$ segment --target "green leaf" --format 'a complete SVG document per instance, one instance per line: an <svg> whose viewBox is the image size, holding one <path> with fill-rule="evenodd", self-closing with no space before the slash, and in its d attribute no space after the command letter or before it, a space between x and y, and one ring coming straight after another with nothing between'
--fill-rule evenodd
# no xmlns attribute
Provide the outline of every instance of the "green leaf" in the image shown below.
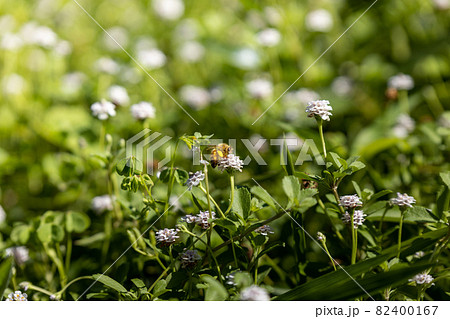
<svg viewBox="0 0 450 319"><path fill-rule="evenodd" d="M442 186L438 193L436 203L435 209L434 211L437 217L441 219L445 217L444 212L449 210L450 204L450 188L443 186Z"/></svg>
<svg viewBox="0 0 450 319"><path fill-rule="evenodd" d="M444 183L446 184L449 189L450 189L450 171L445 171L447 172L442 172L439 174Z"/></svg>
<svg viewBox="0 0 450 319"><path fill-rule="evenodd" d="M231 220L227 218L223 218L219 219L215 219L213 223L229 230L233 233L236 232L238 226Z"/></svg>
<svg viewBox="0 0 450 319"><path fill-rule="evenodd" d="M236 189L234 195L234 200L232 205L233 211L234 211L238 214L244 218L244 220L247 220L251 209L251 195L247 188L243 187Z"/></svg>
<svg viewBox="0 0 450 319"><path fill-rule="evenodd" d="M9 283L12 266L12 257L9 257L0 264L0 301L3 300L3 296L6 289Z"/></svg>
<svg viewBox="0 0 450 319"><path fill-rule="evenodd" d="M64 238L64 230L61 226L53 224L49 224L43 223L41 221L41 223L37 230L37 235L40 241L43 243L61 242Z"/></svg>
<svg viewBox="0 0 450 319"><path fill-rule="evenodd" d="M227 299L228 297L228 293L226 289L221 283L211 276L209 275L203 275L202 277L201 275L201 280L207 284L208 288L205 289L205 301L223 301Z"/></svg>
<svg viewBox="0 0 450 319"><path fill-rule="evenodd" d="M342 167L345 170L347 167L347 162L346 164L345 159L343 163L340 161L343 160L339 155L333 152L329 152L330 157L334 166L338 169ZM345 165L342 164L345 163Z"/></svg>
<svg viewBox="0 0 450 319"><path fill-rule="evenodd" d="M75 242L74 244L78 246L88 246L101 242L105 239L105 234L102 232L101 232L91 236L82 238L76 241Z"/></svg>
<svg viewBox="0 0 450 319"><path fill-rule="evenodd" d="M295 200L299 198L300 194L300 184L298 178L294 176L285 176L282 181L283 189L285 193L288 197L290 201L291 202L295 202Z"/></svg>
<svg viewBox="0 0 450 319"><path fill-rule="evenodd" d="M358 184L354 181L352 181L352 183L357 194L360 198L362 197L361 192L361 190Z"/></svg>
<svg viewBox="0 0 450 319"><path fill-rule="evenodd" d="M365 168L366 165L362 162L360 161L356 161L354 162L350 165L349 166L350 170L351 168L352 173L356 173L355 172L360 170L364 168Z"/></svg>
<svg viewBox="0 0 450 319"><path fill-rule="evenodd" d="M105 275L100 274L96 274L92 276L94 280L95 280L116 291L122 293L126 293L127 291L127 289L121 285L121 284L110 277Z"/></svg>
<svg viewBox="0 0 450 319"><path fill-rule="evenodd" d="M90 225L90 221L89 217L85 214L80 212L75 212L69 211L66 215L66 229L68 232L81 233L85 231Z"/></svg>
<svg viewBox="0 0 450 319"><path fill-rule="evenodd" d="M130 176L134 174L134 171L136 167L136 158L132 156L129 157L121 160L116 164L116 171L119 175L124 176Z"/></svg>
<svg viewBox="0 0 450 319"><path fill-rule="evenodd" d="M164 279L160 279L162 280L158 281L153 289L153 293L152 293L154 297L155 297L159 296L171 290L167 289L166 290L167 283L168 282Z"/></svg>
<svg viewBox="0 0 450 319"><path fill-rule="evenodd" d="M277 210L275 203L273 199L269 193L263 188L259 186L255 186L251 188L251 193L253 194L268 205L275 210Z"/></svg>
<svg viewBox="0 0 450 319"><path fill-rule="evenodd" d="M163 183L167 183L169 182L171 169L169 168L167 168L162 170L159 176L159 178Z"/></svg>
<svg viewBox="0 0 450 319"><path fill-rule="evenodd" d="M426 208L419 206L412 206L414 207L408 209L405 213L405 220L415 222L436 222L436 218L431 214L430 214Z"/></svg>
<svg viewBox="0 0 450 319"><path fill-rule="evenodd" d="M178 167L175 171L174 176L178 184L179 183L180 185L184 185L189 178L189 173L186 171L182 169L178 169Z"/></svg>
<svg viewBox="0 0 450 319"><path fill-rule="evenodd" d="M16 243L21 245L25 245L28 241L29 240L32 228L28 225L22 225L24 224L16 226L15 226L11 232L10 236L12 241Z"/></svg>

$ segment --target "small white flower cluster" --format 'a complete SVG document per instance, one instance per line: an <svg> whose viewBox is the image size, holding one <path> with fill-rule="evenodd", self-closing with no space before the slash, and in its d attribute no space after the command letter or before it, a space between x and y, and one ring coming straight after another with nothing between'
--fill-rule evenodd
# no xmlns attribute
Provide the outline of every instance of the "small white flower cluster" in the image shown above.
<svg viewBox="0 0 450 319"><path fill-rule="evenodd" d="M333 114L329 111L332 111L332 107L328 104L331 103L327 100L317 100L315 101L310 101L306 107L306 112L308 113L308 117L311 117L318 116L323 120L330 121L330 117Z"/></svg>
<svg viewBox="0 0 450 319"><path fill-rule="evenodd" d="M160 50L156 48L149 48L147 49L142 49L137 52L137 58L140 63L146 68L151 69L157 69L162 67L166 64L167 60L167 58L165 54Z"/></svg>
<svg viewBox="0 0 450 319"><path fill-rule="evenodd" d="M404 194L398 193L397 192L397 197L390 200L392 205L397 205L401 207L405 206L412 207L412 204L416 203L416 199L415 201L414 197L410 196L405 193Z"/></svg>
<svg viewBox="0 0 450 319"><path fill-rule="evenodd" d="M108 57L100 57L95 63L94 68L100 72L113 75L113 74L117 74L120 70L120 65L114 60Z"/></svg>
<svg viewBox="0 0 450 319"><path fill-rule="evenodd" d="M412 77L408 75L400 73L396 75L389 78L388 83L388 87L391 88L399 90L411 90L414 86L414 81Z"/></svg>
<svg viewBox="0 0 450 319"><path fill-rule="evenodd" d="M318 241L326 241L326 237L323 233L319 232L318 231L316 237Z"/></svg>
<svg viewBox="0 0 450 319"><path fill-rule="evenodd" d="M328 11L324 9L317 9L319 10L310 11L312 12L308 13L305 19L306 28L310 31L315 32L327 32L331 30L333 26L333 20L332 16L329 11Z"/></svg>
<svg viewBox="0 0 450 319"><path fill-rule="evenodd" d="M189 178L186 182L185 184L188 188L189 191L191 191L193 186L198 186L203 179L204 181L205 176L203 172L202 171L198 171L194 173L190 173L190 177Z"/></svg>
<svg viewBox="0 0 450 319"><path fill-rule="evenodd" d="M229 172L237 171L242 172L242 169L244 165L244 161L240 159L240 157L233 154L229 154L226 158L220 160L217 166L222 172L226 170Z"/></svg>
<svg viewBox="0 0 450 319"><path fill-rule="evenodd" d="M265 289L255 285L253 285L243 290L240 294L240 300L245 301L270 301L270 297L268 293Z"/></svg>
<svg viewBox="0 0 450 319"><path fill-rule="evenodd" d="M151 103L142 101L138 103L131 106L130 110L133 117L137 120L144 120L150 118L154 118L155 116L155 109L153 105Z"/></svg>
<svg viewBox="0 0 450 319"><path fill-rule="evenodd" d="M198 252L197 250L187 250L180 254L180 256L181 264L182 268L193 268L202 258Z"/></svg>
<svg viewBox="0 0 450 319"><path fill-rule="evenodd" d="M432 276L426 273L422 273L418 274L411 279L409 279L410 282L414 282L419 285L428 284L434 285L435 284L431 282L435 279Z"/></svg>
<svg viewBox="0 0 450 319"><path fill-rule="evenodd" d="M231 59L234 66L240 69L247 70L255 69L256 68L261 64L261 60L260 56L257 51L251 48L247 47L243 48L238 49L232 53Z"/></svg>
<svg viewBox="0 0 450 319"><path fill-rule="evenodd" d="M364 223L366 214L364 214L362 210L355 210L353 216L353 227L356 229ZM345 213L341 218L344 223L345 224L349 224L352 222L352 218L350 214L347 212L345 212Z"/></svg>
<svg viewBox="0 0 450 319"><path fill-rule="evenodd" d="M258 99L263 99L271 96L273 92L273 86L272 82L266 79L256 79L246 83L246 88L248 92L253 98Z"/></svg>
<svg viewBox="0 0 450 319"><path fill-rule="evenodd" d="M114 104L110 102L103 99L99 102L97 102L91 105L91 108L92 114L100 120L105 120L116 115L115 106Z"/></svg>
<svg viewBox="0 0 450 319"><path fill-rule="evenodd" d="M174 243L179 237L177 235L179 231L178 229L170 229L166 228L156 232L156 240L161 244L165 246L168 246Z"/></svg>
<svg viewBox="0 0 450 319"><path fill-rule="evenodd" d="M264 236L269 236L267 235L272 234L274 233L272 228L268 225L264 225L258 228L254 231Z"/></svg>
<svg viewBox="0 0 450 319"><path fill-rule="evenodd" d="M260 45L267 47L271 47L275 46L279 43L281 39L281 35L279 31L276 29L272 28L268 28L259 32L256 36L256 38Z"/></svg>
<svg viewBox="0 0 450 319"><path fill-rule="evenodd" d="M112 85L108 90L108 96L109 98L114 104L123 106L124 105L128 105L130 101L127 91L124 87L117 85Z"/></svg>
<svg viewBox="0 0 450 319"><path fill-rule="evenodd" d="M179 93L182 101L189 105L192 109L196 110L200 110L205 108L211 103L212 99L210 92L204 88L192 85L185 85L180 89Z"/></svg>
<svg viewBox="0 0 450 319"><path fill-rule="evenodd" d="M181 17L184 13L185 6L183 0L152 0L152 5L153 9L158 16L163 19L168 20L175 20Z"/></svg>
<svg viewBox="0 0 450 319"><path fill-rule="evenodd" d="M210 225L209 221L210 217L209 211L203 211L205 212L200 211L199 214L195 215L187 215L183 217L181 219L187 223L195 223L204 229L209 229ZM216 212L211 212L212 219L215 219L216 214L214 213Z"/></svg>
<svg viewBox="0 0 450 319"><path fill-rule="evenodd" d="M182 44L178 50L178 54L182 60L189 63L193 63L198 62L204 57L205 53L205 47L200 43L196 41L187 41Z"/></svg>
<svg viewBox="0 0 450 319"><path fill-rule="evenodd" d="M104 195L100 196L97 196L92 199L91 206L94 211L98 214L100 214L106 211L112 211L113 209L113 205L114 197L112 197L108 195Z"/></svg>
<svg viewBox="0 0 450 319"><path fill-rule="evenodd" d="M415 127L415 122L409 115L405 114L401 114L397 119L397 121L394 127L393 126L393 131L394 135L400 138L404 138L408 136L410 133L414 131Z"/></svg>
<svg viewBox="0 0 450 319"><path fill-rule="evenodd" d="M340 197L340 201L339 205L348 208L354 208L360 206L362 206L362 202L358 195L354 194L355 195L350 195L342 196Z"/></svg>
<svg viewBox="0 0 450 319"><path fill-rule="evenodd" d="M425 253L422 251L417 251L419 252L415 252L413 256L415 256L413 257L419 259L425 256Z"/></svg>
<svg viewBox="0 0 450 319"><path fill-rule="evenodd" d="M14 293L10 293L7 298L6 301L28 301L27 297L28 297L26 293L22 293L21 291L15 291Z"/></svg>
<svg viewBox="0 0 450 319"><path fill-rule="evenodd" d="M15 246L17 247L13 247L6 249L6 255L9 256L13 256L13 257L15 261L18 265L22 265L23 264L29 260L29 249L24 246Z"/></svg>

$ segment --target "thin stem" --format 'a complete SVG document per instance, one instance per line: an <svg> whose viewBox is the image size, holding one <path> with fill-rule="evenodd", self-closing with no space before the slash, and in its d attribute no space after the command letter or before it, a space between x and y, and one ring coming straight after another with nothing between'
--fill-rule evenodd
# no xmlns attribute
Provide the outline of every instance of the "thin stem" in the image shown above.
<svg viewBox="0 0 450 319"><path fill-rule="evenodd" d="M324 211L330 221L331 226L333 230L341 241L341 242L345 243L345 239L343 237L337 229L331 218L328 211L326 207L320 198L319 195L315 195L316 199L319 205Z"/></svg>
<svg viewBox="0 0 450 319"><path fill-rule="evenodd" d="M99 141L100 149L103 153L105 145L104 147L104 145L106 132L106 125L104 121L101 121L101 127Z"/></svg>
<svg viewBox="0 0 450 319"><path fill-rule="evenodd" d="M401 247L402 230L403 224L404 215L404 211L402 209L401 213L401 217L400 220L398 236L397 257L398 258L400 257Z"/></svg>
<svg viewBox="0 0 450 319"><path fill-rule="evenodd" d="M93 280L95 279L91 276L82 276L77 278L76 278L71 281L67 284L59 291L54 295L59 295L59 296L63 294L67 289L70 286L74 283L78 281L86 279ZM35 287L34 285L33 287ZM36 290L35 288L34 290Z"/></svg>
<svg viewBox="0 0 450 319"><path fill-rule="evenodd" d="M257 284L258 268L258 259L256 259L255 262L255 269L254 280L254 284L257 285L258 283ZM258 248L256 248L255 253L255 259L258 255Z"/></svg>
<svg viewBox="0 0 450 319"><path fill-rule="evenodd" d="M345 210L344 207L339 205L340 201L339 196L337 192L337 186L333 186L335 187L332 187L332 191L335 198L340 211L341 211L342 214L345 214Z"/></svg>
<svg viewBox="0 0 450 319"><path fill-rule="evenodd" d="M324 159L328 158L327 157L326 145L325 142L323 132L323 119L318 119L317 121L319 132L320 137L323 149Z"/></svg>
<svg viewBox="0 0 450 319"><path fill-rule="evenodd" d="M68 272L70 267L70 263L72 251L72 237L70 232L68 232L67 237L66 251L65 258L65 264L66 272Z"/></svg>
<svg viewBox="0 0 450 319"><path fill-rule="evenodd" d="M323 241L322 240L322 245L324 248L332 264L335 271L337 270L335 264L334 260L331 255L329 251L325 242Z"/></svg>
<svg viewBox="0 0 450 319"><path fill-rule="evenodd" d="M34 285L30 283L28 283L28 285L27 290L31 290L40 292L45 294L49 296L56 295L51 292L40 287Z"/></svg>
<svg viewBox="0 0 450 319"><path fill-rule="evenodd" d="M225 216L226 215L231 211L233 202L234 200L234 175L231 174L230 177L230 203L228 208L225 212Z"/></svg>
<svg viewBox="0 0 450 319"><path fill-rule="evenodd" d="M221 218L225 218L225 216L223 212L219 206L213 198L201 184L198 187L208 196L211 201L214 205L221 216Z"/></svg>
<svg viewBox="0 0 450 319"><path fill-rule="evenodd" d="M207 165L204 165L205 184L206 188L207 198L208 206L208 210L210 217L210 219L212 219L211 202L211 198L209 184L208 170ZM207 246L210 246L211 240L212 231L212 227L209 227L208 231L207 240Z"/></svg>
<svg viewBox="0 0 450 319"><path fill-rule="evenodd" d="M357 230L354 226L354 208L351 213L351 221L352 239L352 249L351 264L355 264L356 260L357 250Z"/></svg>

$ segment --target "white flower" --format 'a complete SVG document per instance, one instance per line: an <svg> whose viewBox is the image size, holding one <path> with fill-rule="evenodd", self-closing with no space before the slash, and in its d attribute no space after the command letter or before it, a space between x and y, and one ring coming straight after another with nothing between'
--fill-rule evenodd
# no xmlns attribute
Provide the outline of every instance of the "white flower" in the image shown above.
<svg viewBox="0 0 450 319"><path fill-rule="evenodd" d="M21 265L25 263L30 259L29 256L29 249L24 246L16 246L18 247L13 247L6 249L6 255L9 256L13 256L13 257L15 261L18 265Z"/></svg>
<svg viewBox="0 0 450 319"><path fill-rule="evenodd" d="M414 81L412 77L408 75L400 73L396 75L389 78L388 82L388 86L389 88L393 88L399 90L411 90L414 86Z"/></svg>
<svg viewBox="0 0 450 319"><path fill-rule="evenodd" d="M2 224L6 219L6 214L2 206L0 204L0 224Z"/></svg>
<svg viewBox="0 0 450 319"><path fill-rule="evenodd" d="M189 215L189 214L181 218L181 220L189 224L194 223L196 222L197 218L197 217L193 215Z"/></svg>
<svg viewBox="0 0 450 319"><path fill-rule="evenodd" d="M272 28L268 28L259 32L256 36L257 40L262 46L271 47L275 46L279 43L281 39L281 35L279 31L276 29Z"/></svg>
<svg viewBox="0 0 450 319"><path fill-rule="evenodd" d="M342 220L344 224L350 224L351 222L351 215L346 211L341 218L341 220Z"/></svg>
<svg viewBox="0 0 450 319"><path fill-rule="evenodd" d="M15 291L14 293L10 293L7 298L6 301L28 301L27 297L28 297L26 293L22 293L21 291Z"/></svg>
<svg viewBox="0 0 450 319"><path fill-rule="evenodd" d="M108 195L101 195L103 196L98 196L93 198L91 204L92 209L98 214L102 213L106 211L112 211L113 209L113 204L114 198Z"/></svg>
<svg viewBox="0 0 450 319"><path fill-rule="evenodd" d="M24 41L29 44L36 45L46 48L51 48L55 46L58 41L58 37L54 31L48 27L39 25L35 22L31 22L24 24L20 31L21 36Z"/></svg>
<svg viewBox="0 0 450 319"><path fill-rule="evenodd" d="M427 274L428 273L422 273L418 274L411 279L409 279L410 282L414 282L418 285L429 284L433 285L435 284L431 282L435 279L432 276Z"/></svg>
<svg viewBox="0 0 450 319"><path fill-rule="evenodd" d="M116 74L119 72L120 68L119 64L112 59L107 57L100 57L95 63L95 67L98 71L109 74Z"/></svg>
<svg viewBox="0 0 450 319"><path fill-rule="evenodd" d="M70 42L63 40L59 41L58 41L54 48L54 51L57 55L62 56L67 56L72 53L72 45Z"/></svg>
<svg viewBox="0 0 450 319"><path fill-rule="evenodd" d="M103 99L99 102L97 102L91 105L91 108L92 114L100 120L105 120L109 118L107 117L112 117L116 115L115 106L114 104L110 102Z"/></svg>
<svg viewBox="0 0 450 319"><path fill-rule="evenodd" d="M408 136L410 133L414 131L415 127L415 122L409 115L405 114L401 114L397 119L397 124L393 127L393 131L394 135L400 138L404 138Z"/></svg>
<svg viewBox="0 0 450 319"><path fill-rule="evenodd" d="M107 49L111 51L118 51L122 49L116 44L119 43L121 47L126 47L128 44L128 34L127 30L122 27L118 26L114 26L116 27L109 28L106 33L103 34L103 41Z"/></svg>
<svg viewBox="0 0 450 319"><path fill-rule="evenodd" d="M316 236L317 240L320 241L326 241L326 237L323 233L319 232L318 232Z"/></svg>
<svg viewBox="0 0 450 319"><path fill-rule="evenodd" d="M191 268L195 266L202 258L199 254L197 250L187 250L180 254L180 256L181 264L182 268Z"/></svg>
<svg viewBox="0 0 450 319"><path fill-rule="evenodd" d="M346 76L339 76L334 79L331 85L332 89L332 90L336 95L343 96L349 95L353 90L353 83L352 79Z"/></svg>
<svg viewBox="0 0 450 319"><path fill-rule="evenodd" d="M258 228L254 231L264 236L269 236L267 235L272 234L274 233L272 228L268 225L264 225Z"/></svg>
<svg viewBox="0 0 450 319"><path fill-rule="evenodd" d="M163 19L168 20L175 20L181 17L184 13L184 4L182 0L152 0L152 6L156 14Z"/></svg>
<svg viewBox="0 0 450 319"><path fill-rule="evenodd" d="M198 186L203 179L204 181L205 176L203 172L202 174L202 171L198 171L194 173L190 173L190 177L189 178L186 182L185 185L187 186L189 191L191 191L193 186Z"/></svg>
<svg viewBox="0 0 450 319"><path fill-rule="evenodd" d="M198 62L199 61L204 57L205 53L205 49L203 45L196 41L188 41L184 43L183 43L179 49L178 54L181 58L183 60L190 63Z"/></svg>
<svg viewBox="0 0 450 319"><path fill-rule="evenodd" d="M22 93L25 88L26 83L23 77L17 74L13 73L14 74L7 75L3 77L2 85L3 91L5 94L10 95L18 95Z"/></svg>
<svg viewBox="0 0 450 319"><path fill-rule="evenodd" d="M240 69L249 70L256 68L260 63L260 58L257 52L254 50L250 48L243 48L237 50L233 52L232 57L232 64Z"/></svg>
<svg viewBox="0 0 450 319"><path fill-rule="evenodd" d="M195 221L197 225L198 225L204 229L208 229L210 226L209 219L213 219L214 221L215 217L215 212L211 212L211 214L212 218L210 218L210 214L209 211L203 211L205 212L200 211L200 212L196 217Z"/></svg>
<svg viewBox="0 0 450 319"><path fill-rule="evenodd" d="M340 197L340 201L339 205L348 208L354 208L360 206L362 206L362 203L358 195L354 194L355 195L350 195L342 196Z"/></svg>
<svg viewBox="0 0 450 319"><path fill-rule="evenodd" d="M353 226L356 230L359 226L361 226L365 220L365 218L364 217L368 215L364 214L362 210L355 210L353 216ZM345 212L343 216L341 218L344 224L351 224L352 220L351 215L347 212Z"/></svg>
<svg viewBox="0 0 450 319"><path fill-rule="evenodd" d="M446 10L450 9L450 0L433 0L434 6L439 10Z"/></svg>
<svg viewBox="0 0 450 319"><path fill-rule="evenodd" d="M192 108L196 110L202 109L208 106L211 102L211 96L208 90L204 89L204 88L191 85L186 85L181 88L179 93L182 100Z"/></svg>
<svg viewBox="0 0 450 319"><path fill-rule="evenodd" d="M310 31L317 32L326 32L330 31L333 26L333 19L331 15L327 10L323 9L318 9L320 10L315 10L308 13L305 19L306 28Z"/></svg>
<svg viewBox="0 0 450 319"><path fill-rule="evenodd" d="M415 198L406 194L407 193L402 194L397 192L397 197L390 200L393 205L397 205L401 207L405 206L412 207L412 204L416 203L416 200L414 199Z"/></svg>
<svg viewBox="0 0 450 319"><path fill-rule="evenodd" d="M270 301L270 297L267 291L263 288L254 285L251 286L243 290L240 294L240 300L245 301Z"/></svg>
<svg viewBox="0 0 450 319"><path fill-rule="evenodd" d="M239 156L237 156L233 154L228 154L227 158L221 159L218 163L217 167L223 172L225 170L230 171L228 172L237 171L242 172L243 164L244 166L244 161L240 160Z"/></svg>
<svg viewBox="0 0 450 319"><path fill-rule="evenodd" d="M7 32L2 36L1 41L0 47L5 50L12 51L16 51L22 47L23 46L23 42L20 36L17 35L12 33Z"/></svg>
<svg viewBox="0 0 450 319"><path fill-rule="evenodd" d="M138 51L137 55L137 59L141 62L144 67L151 69L157 69L165 65L167 60L166 56L163 52L158 49L154 48L149 48L151 49L146 49Z"/></svg>
<svg viewBox="0 0 450 319"><path fill-rule="evenodd" d="M179 237L178 235L177 237L178 231L178 229L170 229L166 228L156 232L156 239L159 243L163 245L168 246L174 243Z"/></svg>
<svg viewBox="0 0 450 319"><path fill-rule="evenodd" d="M124 87L117 85L112 85L108 90L108 96L109 98L114 104L119 105L126 105L128 104L130 100L127 91Z"/></svg>
<svg viewBox="0 0 450 319"><path fill-rule="evenodd" d="M419 251L415 253L414 254L414 258L420 259L421 258L425 256L425 253L423 251Z"/></svg>
<svg viewBox="0 0 450 319"><path fill-rule="evenodd" d="M308 112L308 117L311 117L318 116L323 120L329 121L332 114L330 111L332 111L332 107L328 104L331 103L327 100L318 100L314 101L310 101L307 106L306 109L307 114Z"/></svg>
<svg viewBox="0 0 450 319"><path fill-rule="evenodd" d="M271 96L273 92L273 85L271 81L264 79L256 79L246 83L246 88L249 93L253 98L258 99L263 99Z"/></svg>
<svg viewBox="0 0 450 319"><path fill-rule="evenodd" d="M154 118L155 116L155 109L153 105L151 103L142 101L138 103L131 106L130 110L133 117L137 120L144 120L148 118Z"/></svg>

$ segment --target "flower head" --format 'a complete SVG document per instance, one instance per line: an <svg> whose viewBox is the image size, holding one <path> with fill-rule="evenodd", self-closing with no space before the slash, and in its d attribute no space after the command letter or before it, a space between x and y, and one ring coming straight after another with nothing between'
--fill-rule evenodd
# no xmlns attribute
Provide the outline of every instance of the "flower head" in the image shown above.
<svg viewBox="0 0 450 319"><path fill-rule="evenodd" d="M342 196L340 197L340 201L339 205L348 208L354 208L360 206L362 206L362 203L358 195L354 194L355 195L350 195Z"/></svg>
<svg viewBox="0 0 450 319"><path fill-rule="evenodd" d="M270 301L270 297L268 293L265 289L255 285L253 285L243 290L240 294L240 299L243 301Z"/></svg>
<svg viewBox="0 0 450 319"><path fill-rule="evenodd" d="M400 73L396 75L389 78L388 82L388 86L389 88L393 88L397 90L411 90L414 86L414 81L412 77L408 75Z"/></svg>
<svg viewBox="0 0 450 319"><path fill-rule="evenodd" d="M362 210L355 210L353 214L353 226L356 230L359 226L361 226L365 220L365 218L364 217L368 215L364 214ZM344 224L349 224L352 222L352 218L351 215L347 212L345 212L343 216L341 218Z"/></svg>
<svg viewBox="0 0 450 319"><path fill-rule="evenodd" d="M248 92L253 98L258 99L263 99L271 96L273 91L273 85L271 81L264 79L256 79L251 81L246 84L246 88Z"/></svg>
<svg viewBox="0 0 450 319"><path fill-rule="evenodd" d="M160 68L165 65L167 61L167 57L166 56L163 52L158 49L154 48L150 48L146 49L142 49L137 52L137 58L142 65L147 68L152 69L156 69Z"/></svg>
<svg viewBox="0 0 450 319"><path fill-rule="evenodd" d="M166 228L156 232L156 239L158 242L164 246L169 246L175 242L175 241L180 237L176 235L178 234L178 229L170 229Z"/></svg>
<svg viewBox="0 0 450 319"><path fill-rule="evenodd" d="M195 220L196 224L200 226L204 229L208 229L210 227L209 218L210 220L210 215L209 211L203 211L205 212L199 211L201 212L197 215ZM211 212L212 219L215 219L215 212Z"/></svg>
<svg viewBox="0 0 450 319"><path fill-rule="evenodd" d="M15 291L14 293L10 293L7 298L6 301L28 301L27 297L28 297L26 293L22 293L21 291Z"/></svg>
<svg viewBox="0 0 450 319"><path fill-rule="evenodd" d="M193 215L189 215L189 214L181 218L181 220L189 224L197 222L196 221L196 219L197 217Z"/></svg>
<svg viewBox="0 0 450 319"><path fill-rule="evenodd" d="M112 211L113 209L113 204L114 198L109 195L103 195L101 196L97 196L92 199L91 206L94 211L98 214L102 213L106 211Z"/></svg>
<svg viewBox="0 0 450 319"><path fill-rule="evenodd" d="M186 182L185 185L187 186L189 191L192 190L192 187L197 186L199 185L202 180L204 180L205 176L203 172L202 171L198 171L194 173L190 173L190 177L189 178Z"/></svg>
<svg viewBox="0 0 450 319"><path fill-rule="evenodd" d="M112 102L117 105L127 105L130 101L128 94L125 88L121 86L117 85L112 85L108 90L108 95Z"/></svg>
<svg viewBox="0 0 450 319"><path fill-rule="evenodd" d="M415 128L415 122L409 115L405 114L401 114L397 119L397 124L393 127L393 131L394 135L400 138L404 138L408 136Z"/></svg>
<svg viewBox="0 0 450 319"><path fill-rule="evenodd" d="M18 265L22 265L30 259L29 256L29 251L27 247L23 246L15 246L17 247L13 247L6 249L6 255L9 256L13 256L13 257L15 261Z"/></svg>
<svg viewBox="0 0 450 319"><path fill-rule="evenodd" d="M268 225L264 225L258 228L254 231L264 236L269 236L267 235L272 234L274 233L272 228Z"/></svg>
<svg viewBox="0 0 450 319"><path fill-rule="evenodd" d="M151 103L147 102L139 102L139 103L132 105L130 109L132 116L137 120L144 120L148 118L154 118L155 116L155 109Z"/></svg>
<svg viewBox="0 0 450 319"><path fill-rule="evenodd" d="M99 102L97 102L91 105L91 108L92 114L101 120L105 120L116 115L115 106L114 104L110 102L103 99Z"/></svg>
<svg viewBox="0 0 450 319"><path fill-rule="evenodd" d="M182 268L193 268L202 258L199 254L197 250L185 250L184 252L180 254L181 264Z"/></svg>
<svg viewBox="0 0 450 319"><path fill-rule="evenodd" d="M268 28L259 32L256 36L257 41L263 46L267 47L271 47L275 46L279 43L281 39L281 35L279 31L276 29L272 28Z"/></svg>
<svg viewBox="0 0 450 319"><path fill-rule="evenodd" d="M408 207L412 207L412 204L416 203L416 201L413 196L408 196L406 193L402 194L401 193L397 193L397 197L390 200L393 205L397 205L401 207L408 206Z"/></svg>
<svg viewBox="0 0 450 319"><path fill-rule="evenodd" d="M319 10L310 11L312 12L308 13L305 19L305 23L308 30L314 32L326 32L330 30L333 26L333 22L332 15L327 10L323 9L317 9Z"/></svg>
<svg viewBox="0 0 450 319"><path fill-rule="evenodd" d="M229 154L226 158L220 160L217 166L222 172L226 170L227 171L231 173L231 172L236 171L242 172L242 168L244 164L244 161L243 161L237 156L233 154Z"/></svg>
<svg viewBox="0 0 450 319"><path fill-rule="evenodd" d="M152 6L156 14L161 18L167 20L175 20L179 18L183 15L185 7L184 4L185 3L181 0L153 0L152 2Z"/></svg>
<svg viewBox="0 0 450 319"><path fill-rule="evenodd" d="M180 89L179 93L182 100L192 108L195 110L200 110L208 106L211 102L211 95L209 91L204 88L192 85L185 85Z"/></svg>
<svg viewBox="0 0 450 319"><path fill-rule="evenodd" d="M321 118L323 120L329 121L332 114L330 111L332 111L332 107L328 104L331 103L327 100L317 100L315 101L310 101L307 106L306 109L307 114L308 112L308 117L312 117L317 116Z"/></svg>
<svg viewBox="0 0 450 319"><path fill-rule="evenodd" d="M320 241L324 241L324 242L326 241L326 237L323 233L319 232L318 232L316 236L317 240Z"/></svg>
<svg viewBox="0 0 450 319"><path fill-rule="evenodd" d="M415 252L413 256L415 256L413 257L419 259L425 256L425 253L422 251L419 251Z"/></svg>
<svg viewBox="0 0 450 319"><path fill-rule="evenodd" d="M429 284L433 285L435 284L431 282L435 279L432 276L427 274L428 273L422 273L418 274L411 279L409 279L410 282L414 282L418 285Z"/></svg>

